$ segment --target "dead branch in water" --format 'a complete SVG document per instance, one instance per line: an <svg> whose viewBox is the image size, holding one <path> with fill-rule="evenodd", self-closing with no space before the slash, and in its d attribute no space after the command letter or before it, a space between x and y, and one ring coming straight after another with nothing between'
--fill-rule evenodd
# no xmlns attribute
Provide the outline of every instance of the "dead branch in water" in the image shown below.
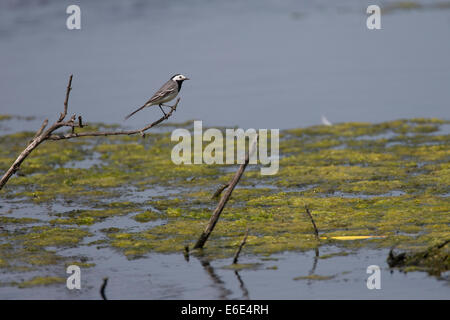
<svg viewBox="0 0 450 320"><path fill-rule="evenodd" d="M310 211L307 205L305 205L305 210L311 221L314 229L315 236L317 241L320 242L319 232L314 220ZM319 257L319 250L317 246L315 249L315 254L316 258L315 260L315 264L316 266L317 262L317 258ZM312 269L315 270L315 266Z"/></svg>
<svg viewBox="0 0 450 320"><path fill-rule="evenodd" d="M48 124L48 119L46 119L36 133L33 139L29 143L28 145L16 159L0 180L0 191L8 181L12 175L18 171L22 163L30 154L37 147L43 142L47 140L61 140L82 137L108 136L113 135L128 135L141 134L141 136L145 137L145 132L151 128L168 119L176 109L180 99L179 97L173 106L171 106L171 110L166 115L154 122L140 129L136 130L112 131L84 132L76 133L74 128L82 128L85 126L81 116L78 116L78 122L75 114L71 116L69 120L65 120L67 115L69 98L71 90L73 75L70 75L65 97L63 111L59 116L58 120L45 130ZM68 127L72 130L68 133L53 133L57 130L64 127Z"/></svg>
<svg viewBox="0 0 450 320"><path fill-rule="evenodd" d="M184 248L184 252L183 252L185 260L188 262L189 262L189 247L187 244Z"/></svg>
<svg viewBox="0 0 450 320"><path fill-rule="evenodd" d="M444 248L450 243L450 239L447 239L440 243L419 251L404 252L398 253L394 253L394 248L391 248L387 260L387 262L390 268L398 268L402 271L407 272L409 267L415 270L427 271L429 275L440 277L442 273L447 273L450 269L450 257L449 248Z"/></svg>
<svg viewBox="0 0 450 320"><path fill-rule="evenodd" d="M103 279L103 281L102 285L100 289L100 293L103 300L107 300L107 298L105 294L105 290L107 285L108 279L107 277Z"/></svg>
<svg viewBox="0 0 450 320"><path fill-rule="evenodd" d="M246 242L248 235L248 228L247 228L243 239L236 252L233 260L233 264L237 264L239 256L240 253L243 247L246 243Z"/></svg>
<svg viewBox="0 0 450 320"><path fill-rule="evenodd" d="M320 241L319 232L316 225L311 213L307 205L305 205L305 208L306 212L308 215L312 223L314 230L315 235L317 240Z"/></svg>
<svg viewBox="0 0 450 320"><path fill-rule="evenodd" d="M213 213L205 229L200 236L194 247L194 249L202 248L208 239L214 228L219 218L235 187L239 181L247 166L249 162L249 158L251 154L255 151L256 147L257 138L252 142L250 142L249 149L246 153L245 160L243 164L241 164L239 168L230 182L226 190Z"/></svg>

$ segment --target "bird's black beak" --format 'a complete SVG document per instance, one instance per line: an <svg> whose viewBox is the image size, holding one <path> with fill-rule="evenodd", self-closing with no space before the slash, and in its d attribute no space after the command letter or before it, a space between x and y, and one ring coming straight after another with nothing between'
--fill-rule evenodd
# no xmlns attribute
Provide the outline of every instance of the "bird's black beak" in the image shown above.
<svg viewBox="0 0 450 320"><path fill-rule="evenodd" d="M189 80L191 79L186 77L184 80Z"/></svg>

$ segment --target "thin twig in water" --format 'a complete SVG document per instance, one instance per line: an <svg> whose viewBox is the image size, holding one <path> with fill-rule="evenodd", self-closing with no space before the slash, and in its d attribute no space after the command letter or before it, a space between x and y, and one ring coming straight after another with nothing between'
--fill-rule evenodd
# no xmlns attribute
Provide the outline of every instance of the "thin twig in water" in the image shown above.
<svg viewBox="0 0 450 320"><path fill-rule="evenodd" d="M307 205L305 205L305 210L309 217L312 223L314 230L315 236L317 241L320 242L319 232L314 220L310 211ZM315 249L315 250L316 260L319 254L319 250L317 246ZM315 259L315 264L317 264L317 259L316 261ZM315 270L315 267L313 267L313 270Z"/></svg>
<svg viewBox="0 0 450 320"><path fill-rule="evenodd" d="M48 124L48 119L46 119L36 133L33 139L29 142L27 146L16 159L9 169L5 173L0 180L0 191L8 181L12 175L18 171L22 163L30 154L37 147L43 142L47 140L61 140L82 137L108 136L113 135L128 135L141 134L143 137L146 131L164 121L170 117L176 109L181 98L178 98L167 114L158 120L138 130L116 131L82 132L79 133L75 132L75 128L82 128L87 125L83 124L81 115L78 118L78 123L76 123L76 117L75 113L68 121L63 120L67 117L69 99L72 88L72 83L73 75L70 75L64 102L64 108L57 121L50 126L46 131L45 129ZM70 127L70 132L68 133L54 134L55 131L64 127Z"/></svg>
<svg viewBox="0 0 450 320"><path fill-rule="evenodd" d="M311 213L307 205L305 205L305 208L306 212L308 215L312 223L314 230L315 235L317 240L320 241L319 234L319 232L316 225Z"/></svg>
<svg viewBox="0 0 450 320"><path fill-rule="evenodd" d="M257 137L250 143L249 150L246 154L244 163L240 165L239 169L238 169L225 192L222 197L213 213L205 229L200 236L193 249L198 249L202 248L208 239L214 228L226 204L230 198L233 191L235 187L239 181L245 169L249 162L250 155L252 155L256 148Z"/></svg>
<svg viewBox="0 0 450 320"><path fill-rule="evenodd" d="M239 256L240 253L243 247L246 243L246 242L248 235L248 228L247 228L243 239L236 252L234 256L233 263L233 264L237 264Z"/></svg>
<svg viewBox="0 0 450 320"><path fill-rule="evenodd" d="M105 294L105 289L107 285L108 279L107 277L103 279L103 281L100 291L101 296L103 300L107 300L107 298Z"/></svg>
<svg viewBox="0 0 450 320"><path fill-rule="evenodd" d="M189 247L187 244L184 248L184 257L187 262L189 262Z"/></svg>

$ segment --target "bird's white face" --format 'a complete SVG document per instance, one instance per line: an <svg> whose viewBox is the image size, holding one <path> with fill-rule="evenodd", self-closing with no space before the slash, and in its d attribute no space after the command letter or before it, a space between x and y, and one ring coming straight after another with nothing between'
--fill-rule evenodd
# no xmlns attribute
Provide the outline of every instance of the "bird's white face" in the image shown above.
<svg viewBox="0 0 450 320"><path fill-rule="evenodd" d="M188 80L190 79L185 76L181 74L175 76L171 79L174 81L181 81Z"/></svg>

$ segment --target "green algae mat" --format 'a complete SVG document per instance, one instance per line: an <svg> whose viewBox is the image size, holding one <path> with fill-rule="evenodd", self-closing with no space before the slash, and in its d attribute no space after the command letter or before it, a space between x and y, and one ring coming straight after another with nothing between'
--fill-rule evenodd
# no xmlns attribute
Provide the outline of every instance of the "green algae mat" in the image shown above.
<svg viewBox="0 0 450 320"><path fill-rule="evenodd" d="M375 124L365 123L349 123L284 130L280 132L280 171L272 176L262 176L257 165L249 165L226 207L203 251L211 259L232 257L248 227L249 233L243 253L265 256L284 251L305 251L329 244L345 248L394 248L412 253L420 252L450 239L450 148L449 121L437 119L408 119ZM174 165L171 160L171 151L176 142L170 141L171 129L182 127L192 130L192 121L182 124L168 124L144 137L126 136L75 139L68 141L46 141L30 155L0 193L0 271L17 273L35 271L36 276L30 280L3 284L24 287L64 282L62 278L54 277L47 272L49 266L77 264L83 267L94 267L84 255L68 257L59 254L60 250L75 247L108 247L130 259L141 258L151 252L183 254L186 245L192 247L207 223L218 200L211 198L218 186L227 183L237 169L238 165ZM35 133L30 131L0 135L0 173L5 172ZM439 262L441 270L449 270L449 245L445 245ZM309 207L320 234L320 240L316 239L311 222L304 207ZM89 124L88 130L117 127L103 124ZM0 116L0 125L9 121L10 117Z"/></svg>

